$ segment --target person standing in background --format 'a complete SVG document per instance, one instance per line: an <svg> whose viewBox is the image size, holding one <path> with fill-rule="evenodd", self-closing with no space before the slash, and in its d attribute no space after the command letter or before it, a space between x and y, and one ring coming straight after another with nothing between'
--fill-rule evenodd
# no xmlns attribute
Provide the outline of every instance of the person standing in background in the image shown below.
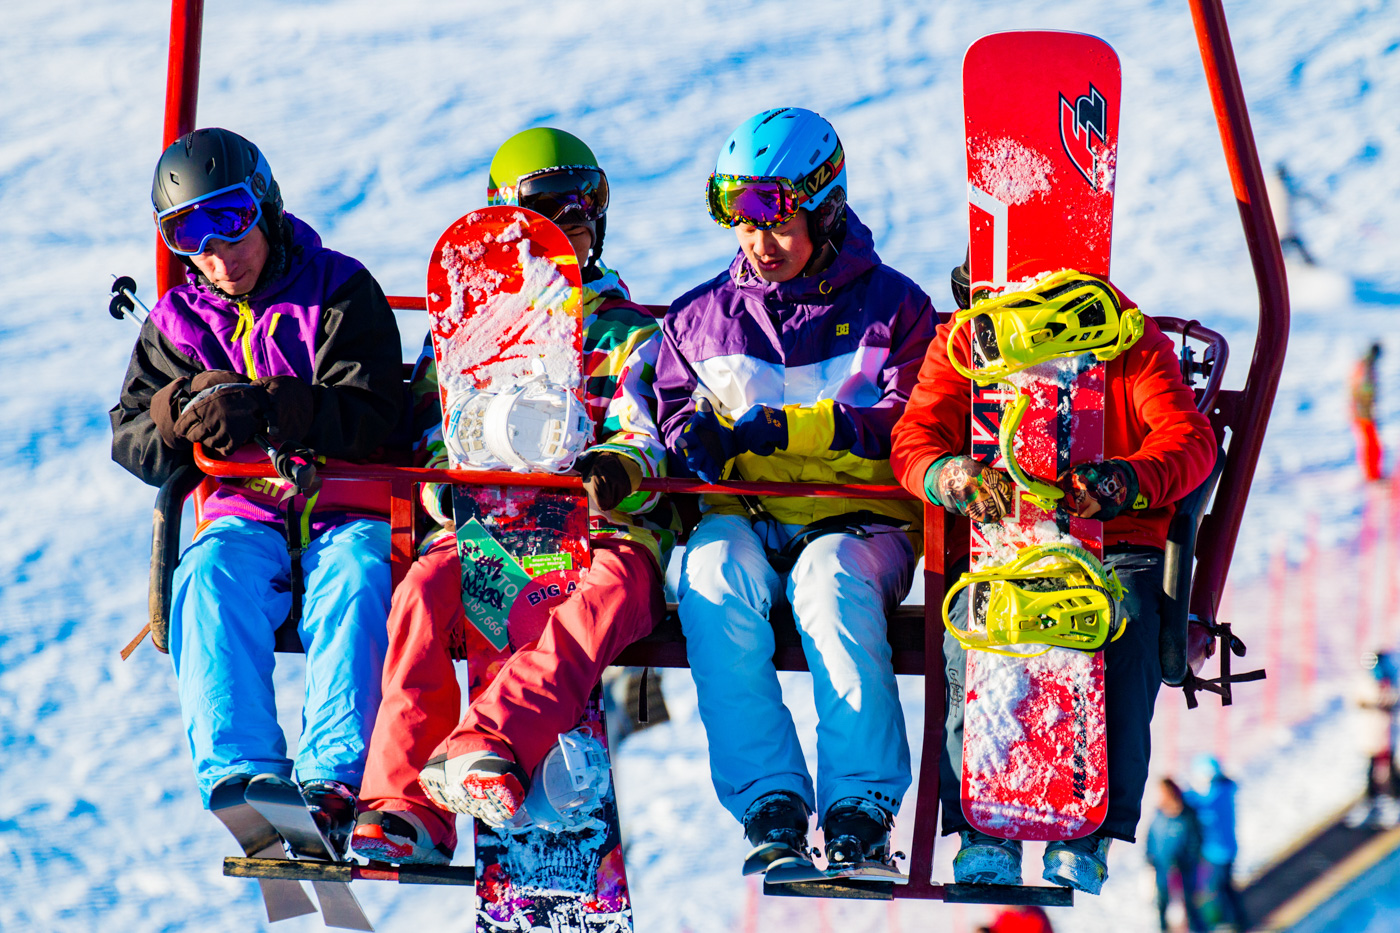
<svg viewBox="0 0 1400 933"><path fill-rule="evenodd" d="M1167 910L1170 900L1170 878L1173 870L1179 874L1188 927L1191 933L1204 933L1207 927L1195 901L1197 876L1200 862L1201 832L1199 820L1193 808L1186 803L1180 788L1170 777L1160 781L1157 811L1149 827L1146 844L1148 860L1155 870L1160 929L1164 933L1168 931Z"/></svg>
<svg viewBox="0 0 1400 933"><path fill-rule="evenodd" d="M1377 481L1383 478L1383 453L1374 416L1376 396L1376 364L1383 351L1380 343L1372 343L1366 354L1357 363L1350 382L1353 423L1357 436L1358 462L1367 481Z"/></svg>
<svg viewBox="0 0 1400 933"><path fill-rule="evenodd" d="M1295 180L1288 171L1283 162L1275 164L1274 170L1265 177L1266 191L1281 247L1285 257L1292 252L1308 266L1316 265L1316 261L1307 248L1297 231L1294 219L1293 204L1296 195L1321 207L1318 199L1300 190Z"/></svg>
<svg viewBox="0 0 1400 933"><path fill-rule="evenodd" d="M1233 869L1237 851L1235 797L1239 785L1223 773L1220 763L1214 756L1202 753L1194 759L1192 767L1192 787L1182 792L1185 803L1195 809L1201 826L1201 857L1207 868L1206 894L1219 912L1220 921L1239 931L1249 930L1250 924L1241 895L1233 882Z"/></svg>
<svg viewBox="0 0 1400 933"><path fill-rule="evenodd" d="M1357 735L1366 764L1366 787L1364 797L1345 817L1348 827L1389 827L1395 825L1400 814L1400 806L1397 802L1397 783L1394 735L1396 710L1400 707L1400 670L1392 653L1379 650L1364 654L1353 693L1354 711Z"/></svg>

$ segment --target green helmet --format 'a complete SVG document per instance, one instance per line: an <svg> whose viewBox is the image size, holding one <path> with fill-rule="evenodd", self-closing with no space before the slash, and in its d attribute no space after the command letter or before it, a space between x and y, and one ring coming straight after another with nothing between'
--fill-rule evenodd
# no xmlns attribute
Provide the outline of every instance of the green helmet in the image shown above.
<svg viewBox="0 0 1400 933"><path fill-rule="evenodd" d="M609 192L606 176L590 148L581 140L566 131L548 127L536 127L517 133L499 147L490 164L487 197L490 205L517 205L537 211L560 225L583 225L592 232L593 240L588 266L592 267L600 256L605 229Z"/></svg>

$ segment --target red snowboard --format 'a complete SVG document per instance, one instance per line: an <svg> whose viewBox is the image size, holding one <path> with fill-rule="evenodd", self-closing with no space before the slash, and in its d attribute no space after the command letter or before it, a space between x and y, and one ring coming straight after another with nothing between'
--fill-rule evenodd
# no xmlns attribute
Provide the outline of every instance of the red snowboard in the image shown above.
<svg viewBox="0 0 1400 933"><path fill-rule="evenodd" d="M516 438L516 422L486 417L472 405L505 396L534 379L569 388L583 413L583 316L580 273L574 252L564 232L545 218L524 208L497 206L470 212L441 236L429 266L427 290L446 439L454 469L522 469L496 456L507 433ZM590 564L588 502L580 491L459 484L453 491L465 613L479 634L496 650L469 656L470 697L487 687L510 652L537 639L551 609L571 593ZM475 837L478 906L475 929L480 933L543 929L563 933L632 930L631 912L614 791L610 788L593 828L553 834L537 827L524 832L494 831L478 820ZM607 740L599 692L595 690L581 724L606 746ZM522 428L521 444L539 438Z"/></svg>
<svg viewBox="0 0 1400 933"><path fill-rule="evenodd" d="M964 59L964 99L968 172L971 288L974 300L1028 284L1048 273L1068 268L1108 277L1120 82L1118 58L1106 43L1088 35L1058 32L1013 32L988 36L974 43ZM976 829L1001 838L1056 840L1085 836L1101 825L1108 803L1102 653L1058 647L1036 657L1013 657L972 649L967 655L962 796L963 814ZM1103 458L1104 365L1088 355L1039 365L1010 377L1032 401L1016 436L1017 462L1032 476L1050 484L1070 465ZM1101 523L1041 510L1017 495L1017 509L999 525L972 526L971 567L975 570L1006 563L1025 545L1071 541L1101 556ZM1004 384L973 386L972 456L1003 467L997 438L1004 407L1016 394ZM984 627L973 588L970 628Z"/></svg>

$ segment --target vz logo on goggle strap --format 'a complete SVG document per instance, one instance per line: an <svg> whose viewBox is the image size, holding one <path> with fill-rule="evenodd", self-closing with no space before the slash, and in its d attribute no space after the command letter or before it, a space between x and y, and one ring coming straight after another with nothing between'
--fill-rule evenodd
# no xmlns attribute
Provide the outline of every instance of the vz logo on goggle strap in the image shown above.
<svg viewBox="0 0 1400 933"><path fill-rule="evenodd" d="M1071 162L1095 191L1099 190L1102 180L1099 171L1099 153L1107 144L1107 105L1100 92L1090 83L1089 93L1079 96L1072 104L1063 94L1059 95L1060 111L1060 135L1063 147Z"/></svg>
<svg viewBox="0 0 1400 933"><path fill-rule="evenodd" d="M839 142L829 158L801 179L801 189L805 197L809 198L814 196L837 176L843 167L844 163L844 154Z"/></svg>

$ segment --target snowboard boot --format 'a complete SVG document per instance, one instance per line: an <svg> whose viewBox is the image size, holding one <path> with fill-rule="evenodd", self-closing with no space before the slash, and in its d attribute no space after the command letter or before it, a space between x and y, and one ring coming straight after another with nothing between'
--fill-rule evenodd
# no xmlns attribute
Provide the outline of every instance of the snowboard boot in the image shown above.
<svg viewBox="0 0 1400 933"><path fill-rule="evenodd" d="M859 797L848 797L837 801L829 807L822 824L826 844L825 851L829 869L844 868L866 862L890 863L889 838L894 816L876 804Z"/></svg>
<svg viewBox="0 0 1400 933"><path fill-rule="evenodd" d="M810 812L802 797L787 791L777 791L762 796L753 802L745 812L742 821L746 838L753 847L744 862L743 873L747 875L762 873L779 861L789 862L808 859L807 831Z"/></svg>
<svg viewBox="0 0 1400 933"><path fill-rule="evenodd" d="M1108 836L1091 835L1083 838L1048 843L1044 855L1044 880L1090 894L1098 895L1108 875L1107 855L1111 840Z"/></svg>
<svg viewBox="0 0 1400 933"><path fill-rule="evenodd" d="M313 818L322 834L330 844L333 855L338 858L344 857L357 814L357 792L347 785L337 781L324 779L313 779L300 784L302 795Z"/></svg>
<svg viewBox="0 0 1400 933"><path fill-rule="evenodd" d="M1022 845L1021 841L1003 839L973 830L959 831L961 846L953 860L954 882L958 884L979 884L1020 885L1022 881Z"/></svg>
<svg viewBox="0 0 1400 933"><path fill-rule="evenodd" d="M515 762L488 751L482 750L450 758L442 754L431 759L420 772L419 783L433 801L446 809L475 817L493 828L499 828L514 816L524 802L530 785L530 778Z"/></svg>
<svg viewBox="0 0 1400 933"><path fill-rule="evenodd" d="M441 817L424 815L425 808L418 807L413 810L395 811L368 810L359 816L350 842L355 853L371 860L410 865L448 865L455 851L456 835L454 826L445 826Z"/></svg>

